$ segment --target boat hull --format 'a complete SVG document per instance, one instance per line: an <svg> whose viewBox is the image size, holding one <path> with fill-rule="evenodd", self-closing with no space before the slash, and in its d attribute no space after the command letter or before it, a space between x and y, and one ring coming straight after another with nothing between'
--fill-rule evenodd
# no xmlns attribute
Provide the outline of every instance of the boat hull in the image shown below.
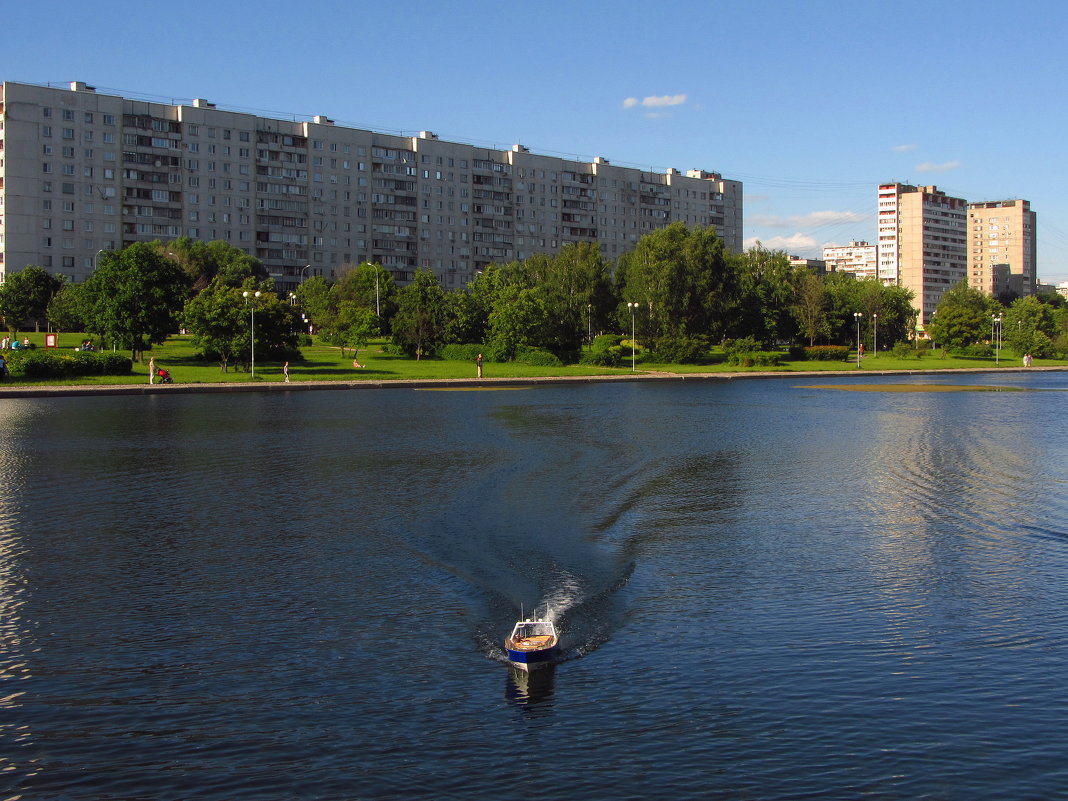
<svg viewBox="0 0 1068 801"><path fill-rule="evenodd" d="M540 668L555 663L559 656L559 647L555 645L549 648L536 650L514 650L506 647L507 656L511 664L520 669L528 671Z"/></svg>

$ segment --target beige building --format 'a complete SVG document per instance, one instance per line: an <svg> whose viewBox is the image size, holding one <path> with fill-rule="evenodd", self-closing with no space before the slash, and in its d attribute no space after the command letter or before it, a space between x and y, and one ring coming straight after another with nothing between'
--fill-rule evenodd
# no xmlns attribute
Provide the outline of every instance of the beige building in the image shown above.
<svg viewBox="0 0 1068 801"><path fill-rule="evenodd" d="M309 276L334 276L343 265L375 260L404 284L418 268L432 268L446 288L462 287L483 266L557 251L569 242L597 242L610 260L632 249L642 235L673 222L714 227L732 251L742 251L742 184L702 170L654 172L613 165L601 157L588 162L534 154L521 145L499 151L440 139L429 131L406 137L341 126L322 115L298 122L224 110L201 98L177 105L103 95L79 81L62 88L6 82L0 86L0 272L35 264L80 283L94 268L98 253L138 242L187 236L199 240L225 240L262 260L282 291Z"/></svg>
<svg viewBox="0 0 1068 801"><path fill-rule="evenodd" d="M806 257L792 255L788 257L790 266L796 268L804 268L812 271L818 274L823 274L827 272L827 265L825 261L820 259L810 259Z"/></svg>
<svg viewBox="0 0 1068 801"><path fill-rule="evenodd" d="M968 277L970 286L995 297L1012 294L1021 297L1035 294L1037 277L1036 226L1036 215L1030 208L1029 201L1018 199L968 203Z"/></svg>
<svg viewBox="0 0 1068 801"><path fill-rule="evenodd" d="M944 292L965 278L967 274L967 204L965 200L948 196L934 186L915 186L897 183L880 185L878 192L878 268L880 276L896 275L897 284L914 291L913 305L919 312L919 324L927 324Z"/></svg>
<svg viewBox="0 0 1068 801"><path fill-rule="evenodd" d="M865 241L850 241L848 245L842 246L824 246L823 251L823 259L826 263L828 272L852 273L859 280L875 278L877 274L877 247ZM896 282L896 274L891 278Z"/></svg>

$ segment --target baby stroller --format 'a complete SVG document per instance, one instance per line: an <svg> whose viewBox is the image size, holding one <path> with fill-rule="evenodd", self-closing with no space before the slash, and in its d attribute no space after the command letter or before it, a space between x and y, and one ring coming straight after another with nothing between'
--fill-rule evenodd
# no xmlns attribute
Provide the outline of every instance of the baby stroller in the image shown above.
<svg viewBox="0 0 1068 801"><path fill-rule="evenodd" d="M158 384L165 384L174 383L171 374L166 370L162 368L158 368L157 370Z"/></svg>

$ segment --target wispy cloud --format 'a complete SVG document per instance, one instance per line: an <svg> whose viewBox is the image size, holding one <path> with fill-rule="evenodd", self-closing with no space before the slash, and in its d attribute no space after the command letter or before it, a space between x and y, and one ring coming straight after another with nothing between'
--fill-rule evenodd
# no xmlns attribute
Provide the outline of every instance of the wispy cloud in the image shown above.
<svg viewBox="0 0 1068 801"><path fill-rule="evenodd" d="M962 166L961 162L956 160L940 163L924 162L915 166L916 172L944 172L956 169Z"/></svg>
<svg viewBox="0 0 1068 801"><path fill-rule="evenodd" d="M808 252L818 249L817 241L811 236L799 232L786 236L776 236L764 239L757 237L746 238L743 243L745 248L750 248L758 242L770 250L782 250L792 255Z"/></svg>
<svg viewBox="0 0 1068 801"><path fill-rule="evenodd" d="M622 104L624 109L630 109L639 106L650 108L661 108L682 105L687 101L687 94L677 94L675 95L649 96L645 97L640 100L635 97L629 97L624 100Z"/></svg>
<svg viewBox="0 0 1068 801"><path fill-rule="evenodd" d="M918 145L914 144L900 144L902 145L897 145L890 148L891 152L901 153L908 152L916 149Z"/></svg>
<svg viewBox="0 0 1068 801"><path fill-rule="evenodd" d="M772 228L815 228L832 225L864 222L869 219L870 215L855 212L826 210L813 212L808 214L795 216L759 215L750 218L751 224L759 227Z"/></svg>

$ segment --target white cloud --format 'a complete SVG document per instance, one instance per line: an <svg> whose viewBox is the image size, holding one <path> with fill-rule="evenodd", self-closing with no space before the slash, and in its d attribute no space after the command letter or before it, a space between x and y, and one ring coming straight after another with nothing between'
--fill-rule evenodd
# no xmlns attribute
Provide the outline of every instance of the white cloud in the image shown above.
<svg viewBox="0 0 1068 801"><path fill-rule="evenodd" d="M637 97L628 97L623 101L622 106L626 110L640 105L647 108L661 108L675 106L684 104L687 100L687 94L677 94L675 95L651 96L645 97L639 101ZM655 116L653 115L648 114L645 116Z"/></svg>
<svg viewBox="0 0 1068 801"><path fill-rule="evenodd" d="M938 164L936 163L926 162L916 165L915 170L918 172L943 172L956 169L962 166L961 161L954 160Z"/></svg>
<svg viewBox="0 0 1068 801"><path fill-rule="evenodd" d="M917 144L904 144L890 147L890 149L893 152L902 153L911 151L917 148Z"/></svg>
<svg viewBox="0 0 1068 801"><path fill-rule="evenodd" d="M646 107L661 107L681 105L687 101L687 94L678 94L676 95L653 96L645 97L642 101L642 105Z"/></svg>
<svg viewBox="0 0 1068 801"><path fill-rule="evenodd" d="M868 220L870 215L855 212L826 210L813 212L805 215L789 216L780 216L768 215L751 217L749 221L753 226L772 228L812 228L833 225L864 222Z"/></svg>
<svg viewBox="0 0 1068 801"><path fill-rule="evenodd" d="M776 236L764 239L757 237L746 238L743 243L744 247L749 248L753 246L758 242L769 250L782 250L792 255L796 255L819 250L818 242L809 235L798 232L787 236Z"/></svg>

